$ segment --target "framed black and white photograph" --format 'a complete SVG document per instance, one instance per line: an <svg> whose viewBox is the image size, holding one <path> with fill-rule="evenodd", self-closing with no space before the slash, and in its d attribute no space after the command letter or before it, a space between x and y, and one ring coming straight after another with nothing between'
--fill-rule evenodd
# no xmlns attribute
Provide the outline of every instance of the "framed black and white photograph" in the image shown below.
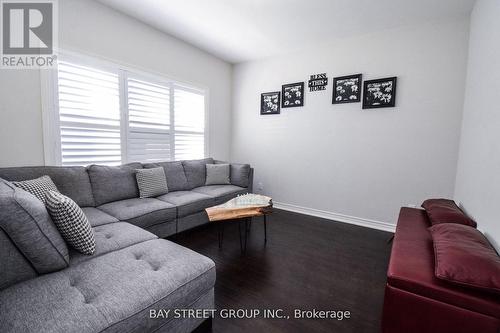
<svg viewBox="0 0 500 333"><path fill-rule="evenodd" d="M278 91L276 92L272 92L262 93L261 96L261 109L260 114L262 115L273 114L279 114L280 112L280 92Z"/></svg>
<svg viewBox="0 0 500 333"><path fill-rule="evenodd" d="M299 82L297 83L287 84L282 86L282 107L284 108L295 107L299 107L304 105L304 82Z"/></svg>
<svg viewBox="0 0 500 333"><path fill-rule="evenodd" d="M360 102L361 98L361 92L362 74L354 74L356 75L351 75L333 78L333 92L332 103L334 104L351 103Z"/></svg>
<svg viewBox="0 0 500 333"><path fill-rule="evenodd" d="M363 96L363 102L362 109L378 108L393 107L395 106L397 77L390 77L386 78L364 81Z"/></svg>

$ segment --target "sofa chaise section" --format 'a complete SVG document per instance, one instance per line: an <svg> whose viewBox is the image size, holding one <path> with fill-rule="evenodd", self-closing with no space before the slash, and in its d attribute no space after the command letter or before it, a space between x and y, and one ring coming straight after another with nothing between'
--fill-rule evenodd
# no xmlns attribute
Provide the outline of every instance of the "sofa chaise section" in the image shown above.
<svg viewBox="0 0 500 333"><path fill-rule="evenodd" d="M215 266L213 261L190 250L166 240L154 239L123 248L85 261L61 271L43 276L20 283L0 291L0 331L4 333L17 332L139 332L154 331L189 332L200 324L204 319L181 320L172 324L171 319L149 319L149 309L196 308L213 308L213 289L215 281Z"/></svg>

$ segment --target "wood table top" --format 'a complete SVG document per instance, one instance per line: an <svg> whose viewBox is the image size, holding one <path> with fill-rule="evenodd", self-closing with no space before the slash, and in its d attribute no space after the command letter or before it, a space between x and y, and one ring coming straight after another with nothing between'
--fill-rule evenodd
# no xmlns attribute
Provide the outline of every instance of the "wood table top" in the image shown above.
<svg viewBox="0 0 500 333"><path fill-rule="evenodd" d="M225 220L245 218L264 215L272 212L272 199L266 196L255 194L246 194L234 198L223 204L215 206L205 209L208 215L210 221L220 221Z"/></svg>

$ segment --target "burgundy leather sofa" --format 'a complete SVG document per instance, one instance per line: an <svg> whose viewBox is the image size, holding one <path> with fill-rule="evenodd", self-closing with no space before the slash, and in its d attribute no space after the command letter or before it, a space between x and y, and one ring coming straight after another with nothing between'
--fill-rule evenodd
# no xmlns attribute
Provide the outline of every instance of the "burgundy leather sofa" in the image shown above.
<svg viewBox="0 0 500 333"><path fill-rule="evenodd" d="M434 256L432 239L428 229L430 222L424 210L411 208L402 208L400 213L392 248L391 258L389 264L382 320L382 333L500 333L500 295L460 286L437 279L434 274Z"/></svg>

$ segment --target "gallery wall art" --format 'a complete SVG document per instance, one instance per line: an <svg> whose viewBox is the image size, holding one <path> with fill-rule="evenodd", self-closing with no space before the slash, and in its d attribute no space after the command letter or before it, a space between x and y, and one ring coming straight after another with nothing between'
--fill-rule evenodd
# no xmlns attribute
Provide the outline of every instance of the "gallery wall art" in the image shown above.
<svg viewBox="0 0 500 333"><path fill-rule="evenodd" d="M295 107L299 107L304 105L304 82L296 82L298 83L286 84L282 86L282 107L284 108Z"/></svg>
<svg viewBox="0 0 500 333"><path fill-rule="evenodd" d="M361 92L362 74L356 74L352 75L333 78L333 92L332 103L334 104L351 103L360 102L361 98Z"/></svg>
<svg viewBox="0 0 500 333"><path fill-rule="evenodd" d="M275 114L279 114L280 112L280 92L278 91L276 92L272 92L262 93L261 96L261 107L260 114L262 115Z"/></svg>
<svg viewBox="0 0 500 333"><path fill-rule="evenodd" d="M362 108L365 109L378 108L393 107L395 106L397 77L388 77L379 79L364 81L363 96L363 101Z"/></svg>

